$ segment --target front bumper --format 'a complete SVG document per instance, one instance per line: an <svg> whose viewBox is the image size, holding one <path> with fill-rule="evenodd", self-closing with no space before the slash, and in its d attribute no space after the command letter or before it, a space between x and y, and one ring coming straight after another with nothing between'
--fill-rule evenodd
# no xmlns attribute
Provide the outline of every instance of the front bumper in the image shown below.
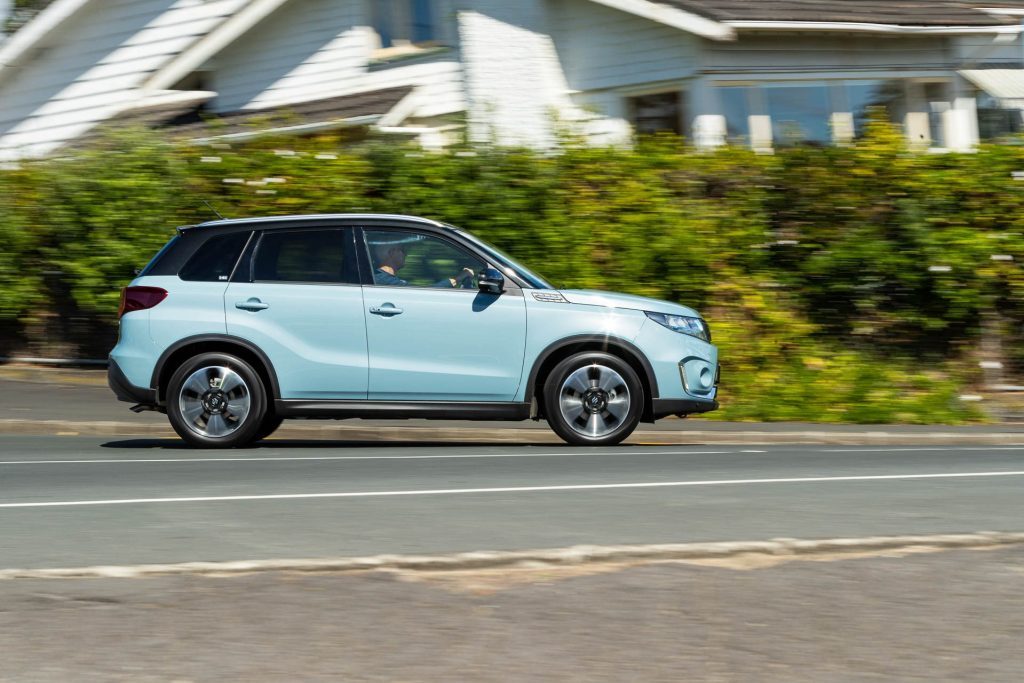
<svg viewBox="0 0 1024 683"><path fill-rule="evenodd" d="M672 415L682 416L713 411L719 408L719 402L714 400L661 398L657 398L652 401L653 420L655 420Z"/></svg>
<svg viewBox="0 0 1024 683"><path fill-rule="evenodd" d="M108 358L108 385L120 401L152 406L156 406L156 393L154 389L135 386L131 383L113 358Z"/></svg>

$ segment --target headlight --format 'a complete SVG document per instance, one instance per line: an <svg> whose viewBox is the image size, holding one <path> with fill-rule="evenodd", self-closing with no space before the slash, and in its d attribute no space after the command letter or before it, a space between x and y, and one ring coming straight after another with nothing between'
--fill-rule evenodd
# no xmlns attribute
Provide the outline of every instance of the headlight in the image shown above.
<svg viewBox="0 0 1024 683"><path fill-rule="evenodd" d="M652 312L645 312L647 317L655 321L669 329L674 331L696 337L707 342L711 342L711 335L710 330L705 321L701 318L667 314Z"/></svg>

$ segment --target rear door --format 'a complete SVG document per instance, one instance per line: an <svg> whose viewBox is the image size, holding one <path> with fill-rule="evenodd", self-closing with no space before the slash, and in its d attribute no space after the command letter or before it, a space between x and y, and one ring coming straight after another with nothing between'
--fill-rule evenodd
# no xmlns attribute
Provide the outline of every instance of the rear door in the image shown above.
<svg viewBox="0 0 1024 683"><path fill-rule="evenodd" d="M251 341L268 355L277 373L283 399L365 399L367 395L368 361L362 290L360 286L353 230L344 226L267 230L261 235L250 260L228 286L224 298L228 334Z"/></svg>

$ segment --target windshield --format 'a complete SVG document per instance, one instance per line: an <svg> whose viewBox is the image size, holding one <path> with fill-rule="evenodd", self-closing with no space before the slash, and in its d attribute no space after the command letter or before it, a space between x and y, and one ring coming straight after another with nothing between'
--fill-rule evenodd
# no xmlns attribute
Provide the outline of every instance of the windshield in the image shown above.
<svg viewBox="0 0 1024 683"><path fill-rule="evenodd" d="M471 234L466 231L448 224L448 227L475 245L506 270L511 270L512 274L526 281L533 289L556 289L553 285L517 262L492 245Z"/></svg>

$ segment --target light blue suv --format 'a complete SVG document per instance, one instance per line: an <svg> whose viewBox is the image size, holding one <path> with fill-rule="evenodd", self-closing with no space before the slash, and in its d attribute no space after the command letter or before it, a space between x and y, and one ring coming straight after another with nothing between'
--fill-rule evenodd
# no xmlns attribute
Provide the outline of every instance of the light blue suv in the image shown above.
<svg viewBox="0 0 1024 683"><path fill-rule="evenodd" d="M557 289L487 243L453 226L410 216L345 214L216 221L182 228L122 293L119 342L110 354L108 382L119 399L137 404L132 409L165 411L174 429L188 444L204 447L236 447L269 436L285 419L408 418L495 420L545 419L563 440L578 445L613 445L627 437L639 422L717 409L718 359L707 324L694 310L676 304L622 294Z"/></svg>

